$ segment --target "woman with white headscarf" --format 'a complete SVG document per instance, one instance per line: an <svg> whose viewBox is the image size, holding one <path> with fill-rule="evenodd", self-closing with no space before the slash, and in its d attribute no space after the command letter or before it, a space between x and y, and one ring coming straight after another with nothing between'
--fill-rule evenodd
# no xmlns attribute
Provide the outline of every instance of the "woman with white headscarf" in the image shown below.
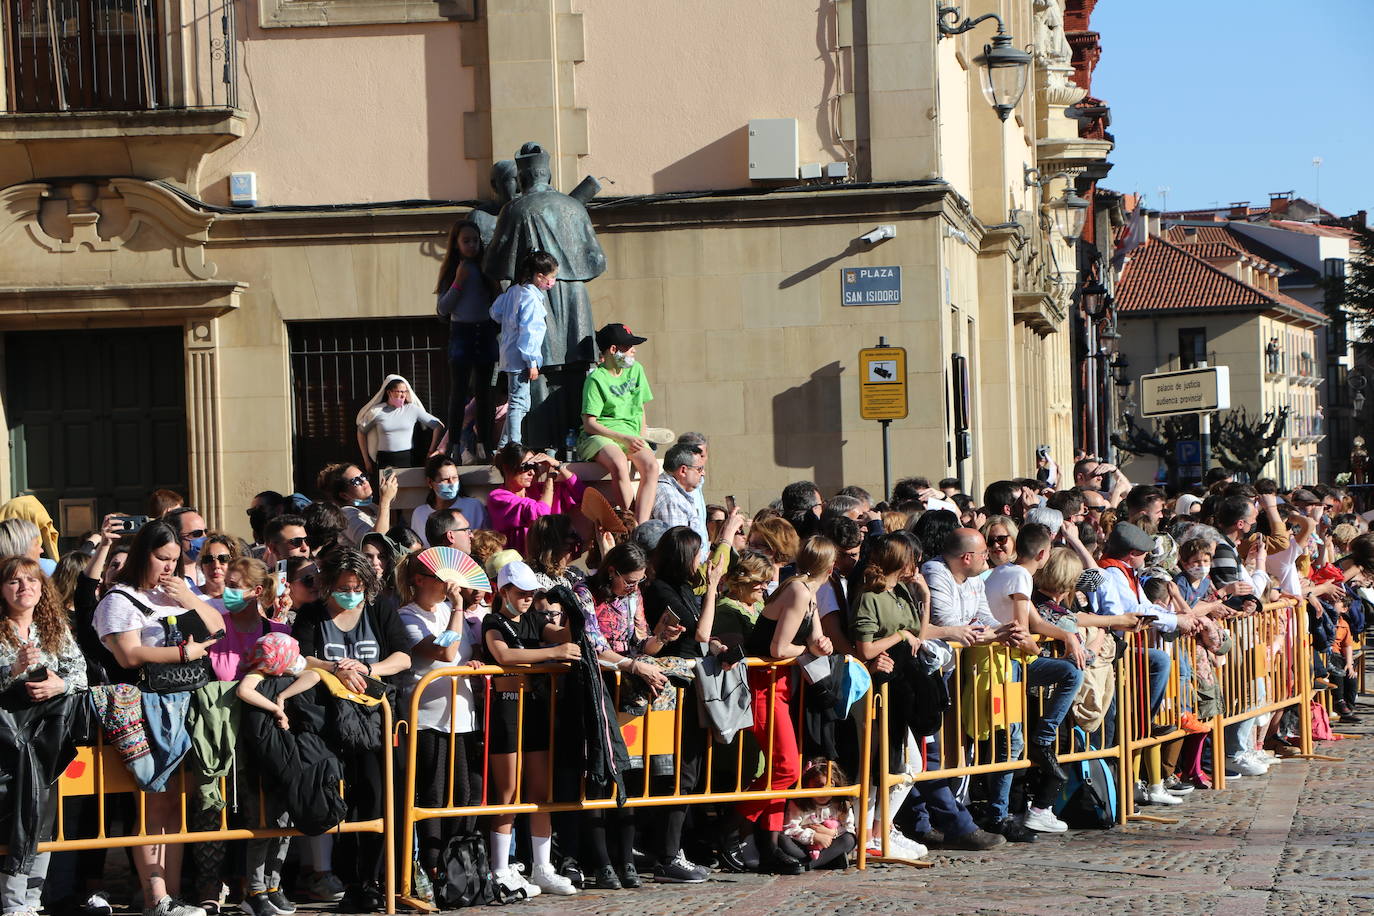
<svg viewBox="0 0 1374 916"><path fill-rule="evenodd" d="M364 470L370 474L380 467L409 467L412 463L410 457L415 424L420 423L433 431L428 454L437 454L445 429L444 422L428 413L404 377L393 374L387 376L381 388L359 412L356 419L358 442L364 461Z"/></svg>

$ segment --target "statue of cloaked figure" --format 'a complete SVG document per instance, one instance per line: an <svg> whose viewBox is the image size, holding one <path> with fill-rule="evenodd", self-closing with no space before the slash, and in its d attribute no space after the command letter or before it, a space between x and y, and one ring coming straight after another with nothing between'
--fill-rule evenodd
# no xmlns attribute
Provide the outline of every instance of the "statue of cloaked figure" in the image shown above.
<svg viewBox="0 0 1374 916"><path fill-rule="evenodd" d="M516 163L512 160L497 160L490 170L490 186L495 196L494 200L484 200L470 212L469 219L477 225L484 250L490 246L500 210L518 194Z"/></svg>
<svg viewBox="0 0 1374 916"><path fill-rule="evenodd" d="M584 203L599 189L594 180L584 180L570 196L550 186L551 171L548 153L536 143L524 143L515 159L520 194L502 208L483 262L484 273L494 280L511 281L524 254L541 249L553 255L559 263L556 285L548 292L548 316L540 377L531 383L530 408L522 435L528 448L563 448L569 430L580 428L582 386L588 369L596 359L593 319L585 284L605 272L606 257L596 237Z"/></svg>

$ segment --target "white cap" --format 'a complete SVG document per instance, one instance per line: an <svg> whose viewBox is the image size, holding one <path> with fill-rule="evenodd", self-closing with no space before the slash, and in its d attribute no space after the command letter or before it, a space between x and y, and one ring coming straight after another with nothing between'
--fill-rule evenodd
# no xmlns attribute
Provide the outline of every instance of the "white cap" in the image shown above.
<svg viewBox="0 0 1374 916"><path fill-rule="evenodd" d="M512 585L524 591L535 591L539 589L539 584L531 568L523 561L515 560L502 567L498 575L498 590L508 585Z"/></svg>

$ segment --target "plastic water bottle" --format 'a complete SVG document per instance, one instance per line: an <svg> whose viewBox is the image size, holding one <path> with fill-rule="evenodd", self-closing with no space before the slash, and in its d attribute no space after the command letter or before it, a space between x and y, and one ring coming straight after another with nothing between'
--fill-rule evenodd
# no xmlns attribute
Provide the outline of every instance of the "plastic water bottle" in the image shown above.
<svg viewBox="0 0 1374 916"><path fill-rule="evenodd" d="M569 429L565 439L565 451L562 460L566 462L571 462L575 460L576 456L577 434L575 429Z"/></svg>
<svg viewBox="0 0 1374 916"><path fill-rule="evenodd" d="M177 619L175 615L167 617L167 637L169 646L180 646L186 641L177 624Z"/></svg>

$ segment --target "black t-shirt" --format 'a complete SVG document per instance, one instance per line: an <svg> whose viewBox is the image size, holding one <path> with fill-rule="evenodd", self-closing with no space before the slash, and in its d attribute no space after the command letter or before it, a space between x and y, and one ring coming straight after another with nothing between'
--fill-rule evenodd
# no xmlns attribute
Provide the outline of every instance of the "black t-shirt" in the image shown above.
<svg viewBox="0 0 1374 916"><path fill-rule="evenodd" d="M482 624L482 639L484 649L487 643L486 638L487 632L496 632L500 638L509 648L530 649L538 649L542 647L542 625L534 611L528 611L517 620L512 620L500 613L493 611L484 616Z"/></svg>

